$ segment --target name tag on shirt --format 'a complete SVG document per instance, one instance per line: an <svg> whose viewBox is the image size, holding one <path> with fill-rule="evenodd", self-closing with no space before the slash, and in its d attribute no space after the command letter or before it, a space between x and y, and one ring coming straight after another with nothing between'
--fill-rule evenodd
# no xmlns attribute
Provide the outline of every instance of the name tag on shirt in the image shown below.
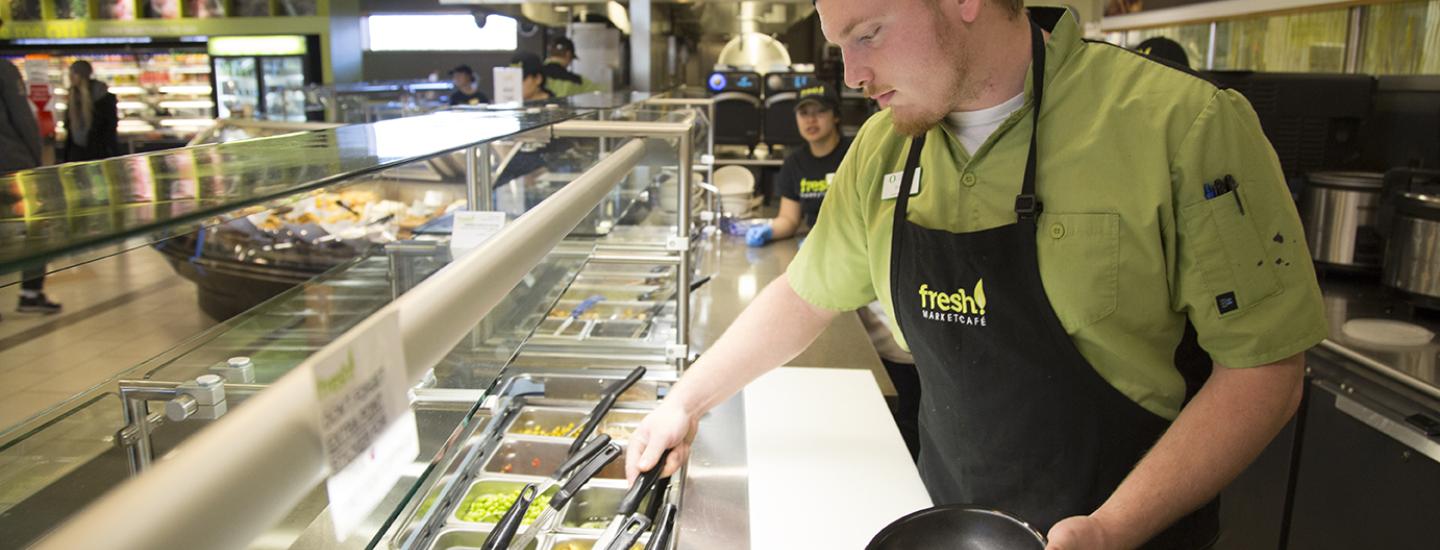
<svg viewBox="0 0 1440 550"><path fill-rule="evenodd" d="M899 194L902 172L888 173L883 177L882 184L882 200L887 200L896 198ZM917 167L914 174L909 196L916 196L920 191L921 172L922 168Z"/></svg>

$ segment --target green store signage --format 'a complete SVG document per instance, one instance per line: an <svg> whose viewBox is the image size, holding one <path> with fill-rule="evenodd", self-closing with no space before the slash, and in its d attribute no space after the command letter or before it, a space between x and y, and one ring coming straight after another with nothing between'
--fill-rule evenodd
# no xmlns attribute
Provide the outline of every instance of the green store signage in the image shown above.
<svg viewBox="0 0 1440 550"><path fill-rule="evenodd" d="M73 20L30 22L6 22L0 29L0 39L69 39L99 37L163 37L274 34L327 34L329 22L327 17L310 17L264 17L219 19L137 20L115 21L93 20Z"/></svg>

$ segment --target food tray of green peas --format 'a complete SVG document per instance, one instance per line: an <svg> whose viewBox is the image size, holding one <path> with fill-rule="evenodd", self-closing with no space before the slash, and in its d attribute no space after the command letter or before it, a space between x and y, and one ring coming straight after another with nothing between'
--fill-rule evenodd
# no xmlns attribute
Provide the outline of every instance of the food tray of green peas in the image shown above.
<svg viewBox="0 0 1440 550"><path fill-rule="evenodd" d="M500 520L518 497L520 490L528 483L537 483L543 480L538 477L509 475L484 477L474 482L449 517L448 524L473 529L490 527ZM604 525L596 527L585 522L596 520L595 514L583 514L595 496L605 496L611 510L624 492L625 484L623 480L596 480L586 484L576 499L571 502L558 525L552 527L565 530L578 529L602 529ZM522 525L527 525L538 517L548 505L553 491L536 497L522 521ZM569 509L577 505L582 507L575 510Z"/></svg>

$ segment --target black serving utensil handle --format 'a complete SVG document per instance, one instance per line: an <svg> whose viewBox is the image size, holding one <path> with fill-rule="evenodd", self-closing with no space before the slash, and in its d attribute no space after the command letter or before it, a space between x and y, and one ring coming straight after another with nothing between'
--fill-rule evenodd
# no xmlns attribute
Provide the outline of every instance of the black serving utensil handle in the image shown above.
<svg viewBox="0 0 1440 550"><path fill-rule="evenodd" d="M660 516L654 522L654 528L649 543L645 550L663 550L668 543L668 539L672 536L674 525L674 521L679 507L672 503L666 505Z"/></svg>
<svg viewBox="0 0 1440 550"><path fill-rule="evenodd" d="M556 471L552 477L557 480L562 480L571 474L580 466L601 452L611 441L611 437L607 434L601 434L578 451L571 454L567 460Z"/></svg>
<svg viewBox="0 0 1440 550"><path fill-rule="evenodd" d="M656 482L650 494L650 500L644 514L654 521L658 521L660 509L663 504L667 491L671 488L672 477L665 477ZM660 466L663 468L663 461Z"/></svg>
<svg viewBox="0 0 1440 550"><path fill-rule="evenodd" d="M524 517L537 495L537 487L536 483L529 483L521 490L518 498L511 506L481 546L481 550L503 550L509 547L511 541L522 522Z"/></svg>
<svg viewBox="0 0 1440 550"><path fill-rule="evenodd" d="M645 366L637 366L631 373L624 378L613 383L605 391L600 400L592 410L589 417L575 440L568 451L573 454L585 445L586 440L590 437L621 394L627 390L646 374Z"/></svg>
<svg viewBox="0 0 1440 550"><path fill-rule="evenodd" d="M622 454L622 450L618 444L612 441L607 443L604 447L587 462L582 465L564 484L550 500L550 507L559 510L571 499L578 490L603 468Z"/></svg>
<svg viewBox="0 0 1440 550"><path fill-rule="evenodd" d="M617 510L617 516L627 516L636 512L644 498L654 487L663 471L671 451L666 449L655 466L646 472L642 473L623 498Z"/></svg>
<svg viewBox="0 0 1440 550"><path fill-rule="evenodd" d="M630 515L620 527L618 533L606 548L610 550L627 550L631 548L645 531L651 526L651 519L641 514L635 513Z"/></svg>

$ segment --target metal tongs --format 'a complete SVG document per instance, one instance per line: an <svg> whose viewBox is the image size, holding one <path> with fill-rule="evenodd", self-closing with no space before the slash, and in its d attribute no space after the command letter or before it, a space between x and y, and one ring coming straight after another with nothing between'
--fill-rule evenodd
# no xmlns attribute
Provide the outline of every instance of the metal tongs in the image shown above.
<svg viewBox="0 0 1440 550"><path fill-rule="evenodd" d="M569 326L582 315L592 308L597 304L605 299L602 295L593 295L588 297L575 307L556 329L552 335L555 336L561 336Z"/></svg>
<svg viewBox="0 0 1440 550"><path fill-rule="evenodd" d="M647 527L654 526L651 538L645 550L659 550L667 544L672 528L677 509L676 505L672 503L665 506L662 513L661 505L670 486L670 478L662 478L654 485L646 511L632 513L621 525L614 539L607 548L596 546L596 550L628 550L634 546Z"/></svg>
<svg viewBox="0 0 1440 550"><path fill-rule="evenodd" d="M666 450L661 456L655 466L648 471L641 474L621 501L614 517L593 547L598 550L617 548L615 544L625 541L629 542L618 546L618 548L629 548L650 525L651 521L645 514L637 512L644 497L655 488L670 454L671 450Z"/></svg>
<svg viewBox="0 0 1440 550"><path fill-rule="evenodd" d="M510 542L535 498L541 493L537 492L535 483L529 483L521 490L517 499L507 511L481 546L481 550L501 550L509 547Z"/></svg>
<svg viewBox="0 0 1440 550"><path fill-rule="evenodd" d="M610 435L602 434L580 450L572 453L569 457L551 476L540 483L538 494L543 495L569 477L582 465L587 463L604 449L611 441Z"/></svg>
<svg viewBox="0 0 1440 550"><path fill-rule="evenodd" d="M599 401L589 414L575 440L569 449L569 453L574 453L584 446L586 441L592 434L620 396L645 375L647 369L643 366L638 366L624 378L613 383L604 391Z"/></svg>
<svg viewBox="0 0 1440 550"><path fill-rule="evenodd" d="M622 450L618 444L610 440L608 435L596 440L596 451L586 460L578 461L573 458L566 463L575 462L579 465L550 500L546 508L519 537L509 544L509 548L522 550L542 532L549 528L559 517L560 511L585 483L621 454ZM554 486L553 479L545 482L547 486ZM537 491L537 496L544 493Z"/></svg>

